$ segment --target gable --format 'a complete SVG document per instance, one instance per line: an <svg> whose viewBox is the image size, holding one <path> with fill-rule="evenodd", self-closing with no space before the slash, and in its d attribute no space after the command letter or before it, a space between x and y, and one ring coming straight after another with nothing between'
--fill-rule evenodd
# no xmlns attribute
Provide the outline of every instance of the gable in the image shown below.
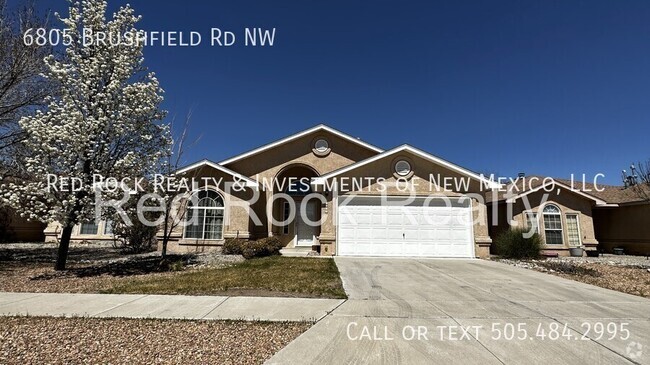
<svg viewBox="0 0 650 365"><path fill-rule="evenodd" d="M332 185L333 181L354 178L352 179L374 178L389 182L406 181L417 181L418 186L413 188L421 193L451 192L480 192L485 189L499 187L500 185L466 169L410 146L404 145L369 158L314 179L313 184L318 185ZM398 161L405 161L412 171L402 177L396 172Z"/></svg>
<svg viewBox="0 0 650 365"><path fill-rule="evenodd" d="M203 160L185 167L178 170L176 174L183 177L192 176L196 177L213 176L226 177L229 181L232 180L245 185L243 186L254 188L260 187L256 181L238 173L221 165L208 160Z"/></svg>
<svg viewBox="0 0 650 365"><path fill-rule="evenodd" d="M254 179L258 176L265 178L272 178L285 167L294 164L306 165L314 169L320 176L329 172L379 154L382 150L365 142L323 125L315 127L226 160L220 164L224 166ZM316 143L321 140L326 141L326 149L322 150L316 149Z"/></svg>
<svg viewBox="0 0 650 365"><path fill-rule="evenodd" d="M512 203L523 197L533 194L542 194L546 192L551 196L555 195L559 196L561 193L566 192L564 195L570 194L576 197L573 198L585 200L600 206L604 206L609 205L604 200L600 199L595 196L576 189L572 189L570 185L567 185L556 180L552 180L548 182L540 184L537 186L520 193L506 198L506 203Z"/></svg>

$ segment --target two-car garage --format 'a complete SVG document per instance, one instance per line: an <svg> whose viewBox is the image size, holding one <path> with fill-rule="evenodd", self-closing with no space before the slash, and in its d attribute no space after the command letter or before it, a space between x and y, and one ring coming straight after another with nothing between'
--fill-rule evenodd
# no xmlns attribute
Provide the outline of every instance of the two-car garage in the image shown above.
<svg viewBox="0 0 650 365"><path fill-rule="evenodd" d="M466 258L474 257L474 247L471 200L467 198L426 197L420 198L393 198L373 196L340 197L337 209L337 254L343 256L383 256L406 257L443 257Z"/></svg>

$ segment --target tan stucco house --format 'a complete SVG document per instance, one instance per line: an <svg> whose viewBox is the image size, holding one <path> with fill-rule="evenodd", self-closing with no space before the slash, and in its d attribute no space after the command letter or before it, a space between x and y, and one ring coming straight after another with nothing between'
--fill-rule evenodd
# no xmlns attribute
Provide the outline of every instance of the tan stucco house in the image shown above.
<svg viewBox="0 0 650 365"><path fill-rule="evenodd" d="M614 248L621 247L626 254L650 255L650 203L646 201L630 187L605 185L539 176L522 176L498 191L488 192L487 200L490 224L490 234L493 238L511 227L519 227L538 233L544 240L543 254L568 256L570 248L581 247L588 251L612 252Z"/></svg>
<svg viewBox="0 0 650 365"><path fill-rule="evenodd" d="M188 219L193 215L204 218L201 223L178 228L168 248L173 251L194 251L221 245L228 238L258 238L277 235L285 244L287 249L315 251L323 255L476 257L488 255L491 239L488 233L486 207L482 197L485 188L496 188L498 184L468 170L408 145L385 150L324 125L320 125L220 162L202 161L180 170L178 174L201 181L207 177L214 178L198 188L199 205L188 208ZM438 177L457 177L466 180L466 186L456 189L440 189L429 180L432 174ZM227 187L236 182L243 186L239 190Z"/></svg>
<svg viewBox="0 0 650 365"><path fill-rule="evenodd" d="M319 125L217 163L205 159L179 170L176 175L195 182L194 190L185 193L177 209L183 212L183 222L173 232L167 249L172 252L192 252L219 249L228 238L255 239L276 235L286 246L285 250L345 256L484 257L490 255L492 239L502 231L512 226L533 226L546 242L545 251L566 255L572 246L595 251L600 242L610 249L633 242L641 254L650 244L648 224L633 224L638 214L648 219L650 205L635 201L629 192L620 192L618 187L607 187L607 191L594 193L587 187L575 189L570 182L556 179L550 183L541 177L534 184L525 184L519 180L510 184L500 184L476 173L409 145L385 150L325 125ZM111 240L110 221L76 226L72 240ZM61 232L55 223L45 230L46 240L55 241Z"/></svg>

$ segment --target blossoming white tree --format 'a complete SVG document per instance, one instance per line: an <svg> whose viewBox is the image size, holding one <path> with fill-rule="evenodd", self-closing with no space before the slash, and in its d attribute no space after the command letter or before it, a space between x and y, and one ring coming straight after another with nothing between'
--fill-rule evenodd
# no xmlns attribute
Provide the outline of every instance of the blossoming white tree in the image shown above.
<svg viewBox="0 0 650 365"><path fill-rule="evenodd" d="M143 44L83 44L83 29L115 36L128 34L132 39L143 34L134 27L140 18L129 5L121 7L110 19L106 19L107 2L99 0L84 0L80 2L70 2L68 18L59 17L72 43L66 47L64 60L57 61L52 56L45 59L47 66L45 76L61 84L60 96L49 98L47 107L21 119L19 123L28 136L26 143L30 151L25 163L29 178L26 182L3 185L3 198L25 217L49 222L58 221L63 228L55 268L59 271L65 269L71 233L76 224L95 219L94 203L95 193L92 182L94 173L119 179L146 175L156 170L163 156L168 155L170 143L168 126L160 123L166 113L160 107L163 91L153 73L147 73L143 66ZM77 179L81 182L81 189L48 189L48 174Z"/></svg>

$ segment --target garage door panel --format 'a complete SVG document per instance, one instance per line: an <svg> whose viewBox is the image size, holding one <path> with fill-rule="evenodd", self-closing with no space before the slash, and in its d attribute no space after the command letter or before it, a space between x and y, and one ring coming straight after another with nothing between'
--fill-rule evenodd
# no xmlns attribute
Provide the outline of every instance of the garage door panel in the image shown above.
<svg viewBox="0 0 650 365"><path fill-rule="evenodd" d="M421 256L421 248L418 242L406 242L402 245L402 249L393 256Z"/></svg>
<svg viewBox="0 0 650 365"><path fill-rule="evenodd" d="M403 240L403 235L404 233L400 231L402 230L387 229L384 237L389 240L395 241L399 241Z"/></svg>
<svg viewBox="0 0 650 365"><path fill-rule="evenodd" d="M384 248L383 253L389 256L400 256L403 254L404 250L407 250L406 245L402 244L381 244Z"/></svg>
<svg viewBox="0 0 650 365"><path fill-rule="evenodd" d="M379 206L381 199L365 198L352 201L351 205L338 207L338 255L373 256L411 256L444 257L471 257L473 253L473 240L471 223L471 210L469 205L456 203L449 206L435 202L430 206L422 206L422 199L418 204L412 203L408 206Z"/></svg>
<svg viewBox="0 0 650 365"><path fill-rule="evenodd" d="M401 214L397 212L389 212L387 215L387 225L390 226L401 226L403 223L403 218ZM378 214L380 214L379 211Z"/></svg>
<svg viewBox="0 0 650 365"><path fill-rule="evenodd" d="M434 239L436 234L436 230L426 227L422 227L418 232L418 233L417 237L419 241L421 241L425 242L430 241Z"/></svg>

